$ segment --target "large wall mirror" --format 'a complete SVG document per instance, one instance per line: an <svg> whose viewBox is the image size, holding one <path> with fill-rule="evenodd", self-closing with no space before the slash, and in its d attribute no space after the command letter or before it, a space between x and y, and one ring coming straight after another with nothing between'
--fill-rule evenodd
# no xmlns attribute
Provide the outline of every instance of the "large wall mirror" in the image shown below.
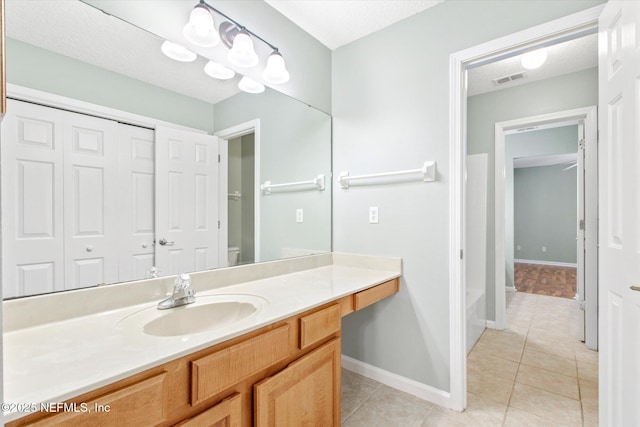
<svg viewBox="0 0 640 427"><path fill-rule="evenodd" d="M80 1L7 0L6 7L6 44L8 111L1 125L2 171L2 266L3 298L12 298L100 285L271 260L331 250L331 116L269 88L259 94L242 93L237 86L240 76L224 81L211 78L202 71L208 59L200 56L191 63L176 63L161 53L162 38Z"/></svg>

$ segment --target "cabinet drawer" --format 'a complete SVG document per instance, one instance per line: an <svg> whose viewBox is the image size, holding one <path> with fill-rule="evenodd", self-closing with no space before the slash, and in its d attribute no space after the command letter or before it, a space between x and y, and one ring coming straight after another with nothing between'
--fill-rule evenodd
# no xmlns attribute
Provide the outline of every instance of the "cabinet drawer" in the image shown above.
<svg viewBox="0 0 640 427"><path fill-rule="evenodd" d="M354 309L359 310L370 305L399 291L399 279L394 279L354 294Z"/></svg>
<svg viewBox="0 0 640 427"><path fill-rule="evenodd" d="M300 331L299 348L303 349L339 331L341 326L341 309L339 303L328 307L315 313L301 317L299 321Z"/></svg>
<svg viewBox="0 0 640 427"><path fill-rule="evenodd" d="M191 394L191 404L195 405L235 385L246 378L289 356L289 325L287 324L247 340L191 362L192 371Z"/></svg>
<svg viewBox="0 0 640 427"><path fill-rule="evenodd" d="M240 427L241 423L241 408L242 410L241 396L238 392L231 396L221 401L221 402L197 415L176 425L176 427Z"/></svg>
<svg viewBox="0 0 640 427"><path fill-rule="evenodd" d="M41 426L90 426L94 427L120 425L156 425L166 420L167 416L165 411L167 390L165 386L166 372L107 394L93 400L86 402L86 407L90 412L81 412L81 403L76 404L76 411L64 412L57 415L40 420L30 425Z"/></svg>

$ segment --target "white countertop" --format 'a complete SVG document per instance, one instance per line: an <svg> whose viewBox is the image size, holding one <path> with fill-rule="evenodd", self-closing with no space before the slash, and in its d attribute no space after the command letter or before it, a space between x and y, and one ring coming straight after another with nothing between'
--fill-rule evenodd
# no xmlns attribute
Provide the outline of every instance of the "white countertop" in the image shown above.
<svg viewBox="0 0 640 427"><path fill-rule="evenodd" d="M366 257L334 254L332 264L221 287L207 289L202 276L196 296L239 294L258 296L266 301L262 308L246 319L221 328L188 335L169 337L160 337L145 334L136 322L118 323L123 318L143 309L156 306L159 299L116 308L12 330L4 333L4 402L34 404L63 401L183 356L246 333L331 301L400 276L400 260L392 258ZM11 421L27 414L15 411L5 411L5 421ZM84 291L83 298L91 298L91 292ZM60 310L64 308L54 305L49 309ZM120 289L126 291L128 284Z"/></svg>

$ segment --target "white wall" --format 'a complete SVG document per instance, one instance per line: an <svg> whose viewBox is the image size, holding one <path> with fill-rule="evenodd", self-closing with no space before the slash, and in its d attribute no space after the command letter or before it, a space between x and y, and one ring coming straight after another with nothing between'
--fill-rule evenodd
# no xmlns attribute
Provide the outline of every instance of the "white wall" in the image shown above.
<svg viewBox="0 0 640 427"><path fill-rule="evenodd" d="M387 171L419 167L426 159L438 162L438 181L431 183L418 182L357 187L342 190L334 184L334 250L403 257L403 272L400 294L346 317L343 322L343 354L440 390L449 391L449 196L448 144L449 108L449 59L451 53L597 5L595 1L517 1L448 1L369 36L335 50L332 59L332 111L334 119L334 172L346 170L353 174ZM368 206L379 206L380 224L367 224Z"/></svg>

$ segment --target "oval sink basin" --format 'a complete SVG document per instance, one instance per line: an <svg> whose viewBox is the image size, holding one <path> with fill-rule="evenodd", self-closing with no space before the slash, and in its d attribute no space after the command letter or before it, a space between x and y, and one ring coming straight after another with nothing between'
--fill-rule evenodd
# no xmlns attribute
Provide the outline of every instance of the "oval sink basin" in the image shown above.
<svg viewBox="0 0 640 427"><path fill-rule="evenodd" d="M222 295L200 296L196 295L196 302L188 305L159 311L156 306L143 309L124 318L115 326L119 329L125 329L134 328L148 335L168 337L188 335L206 332L232 325L248 318L257 313L268 302L262 298L251 295Z"/></svg>

